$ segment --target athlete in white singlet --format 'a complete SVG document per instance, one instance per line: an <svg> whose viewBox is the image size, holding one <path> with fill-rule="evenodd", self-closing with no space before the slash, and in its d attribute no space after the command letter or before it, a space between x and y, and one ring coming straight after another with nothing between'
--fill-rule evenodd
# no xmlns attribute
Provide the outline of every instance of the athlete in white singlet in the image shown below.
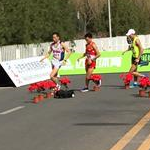
<svg viewBox="0 0 150 150"><path fill-rule="evenodd" d="M50 46L50 48L47 54L41 61L41 62L45 59L50 57L51 53L53 54L52 60L51 61L52 67L52 71L50 75L51 80L55 82L56 83L58 88L60 88L60 84L59 86L58 81L57 75L59 70L61 66L66 64L68 58L70 57L71 53L71 52L65 44L65 43L60 41L60 38L59 33L54 32L52 36L53 36L53 42ZM65 52L67 52L66 58L65 56Z"/></svg>
<svg viewBox="0 0 150 150"><path fill-rule="evenodd" d="M64 49L62 45L62 42L60 41L58 41L57 44L54 42L50 45L50 54L52 51L53 55L53 58L51 62L52 64L53 69L54 67L59 69L61 66L63 62L64 58L64 53L65 55Z"/></svg>

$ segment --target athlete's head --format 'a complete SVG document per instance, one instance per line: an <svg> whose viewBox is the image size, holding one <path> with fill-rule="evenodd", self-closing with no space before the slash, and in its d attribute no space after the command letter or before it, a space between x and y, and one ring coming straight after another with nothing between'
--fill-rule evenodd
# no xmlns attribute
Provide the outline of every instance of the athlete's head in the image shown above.
<svg viewBox="0 0 150 150"><path fill-rule="evenodd" d="M91 33L87 33L85 36L85 39L87 43L90 43L92 41L92 37L93 37Z"/></svg>
<svg viewBox="0 0 150 150"><path fill-rule="evenodd" d="M54 32L52 35L53 40L54 42L58 42L60 40L60 36L58 32Z"/></svg>
<svg viewBox="0 0 150 150"><path fill-rule="evenodd" d="M133 40L136 35L136 33L134 29L129 29L126 35L127 36Z"/></svg>

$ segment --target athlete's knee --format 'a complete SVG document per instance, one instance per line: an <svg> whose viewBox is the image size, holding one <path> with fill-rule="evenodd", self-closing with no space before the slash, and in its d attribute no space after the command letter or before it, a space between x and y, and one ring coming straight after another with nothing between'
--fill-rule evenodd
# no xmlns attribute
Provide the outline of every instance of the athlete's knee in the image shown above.
<svg viewBox="0 0 150 150"><path fill-rule="evenodd" d="M129 73L132 74L133 74L134 71L130 70Z"/></svg>
<svg viewBox="0 0 150 150"><path fill-rule="evenodd" d="M86 75L86 79L89 80L90 80L91 76L92 75Z"/></svg>
<svg viewBox="0 0 150 150"><path fill-rule="evenodd" d="M136 70L134 69L132 69L128 72L132 74L136 72Z"/></svg>
<svg viewBox="0 0 150 150"><path fill-rule="evenodd" d="M131 74L136 77L137 75L138 77L138 73L135 71Z"/></svg>
<svg viewBox="0 0 150 150"><path fill-rule="evenodd" d="M50 79L53 79L54 77L54 75L52 73L50 76Z"/></svg>
<svg viewBox="0 0 150 150"><path fill-rule="evenodd" d="M133 75L135 75L136 72L134 71L130 73Z"/></svg>

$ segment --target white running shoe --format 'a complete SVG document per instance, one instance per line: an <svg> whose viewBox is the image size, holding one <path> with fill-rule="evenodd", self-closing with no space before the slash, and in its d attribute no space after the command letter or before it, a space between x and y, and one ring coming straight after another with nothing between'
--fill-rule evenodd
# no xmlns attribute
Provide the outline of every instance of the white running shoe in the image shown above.
<svg viewBox="0 0 150 150"><path fill-rule="evenodd" d="M61 88L62 87L58 84L57 84L55 89L57 90L55 91L59 91Z"/></svg>
<svg viewBox="0 0 150 150"><path fill-rule="evenodd" d="M88 88L85 88L81 89L81 92L88 92L90 90Z"/></svg>

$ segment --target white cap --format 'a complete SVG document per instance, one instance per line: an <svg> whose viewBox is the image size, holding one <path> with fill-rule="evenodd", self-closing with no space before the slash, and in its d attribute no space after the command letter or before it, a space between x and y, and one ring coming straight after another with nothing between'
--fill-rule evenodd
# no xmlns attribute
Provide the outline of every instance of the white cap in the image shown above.
<svg viewBox="0 0 150 150"><path fill-rule="evenodd" d="M129 29L126 35L128 36L136 33L134 29Z"/></svg>

